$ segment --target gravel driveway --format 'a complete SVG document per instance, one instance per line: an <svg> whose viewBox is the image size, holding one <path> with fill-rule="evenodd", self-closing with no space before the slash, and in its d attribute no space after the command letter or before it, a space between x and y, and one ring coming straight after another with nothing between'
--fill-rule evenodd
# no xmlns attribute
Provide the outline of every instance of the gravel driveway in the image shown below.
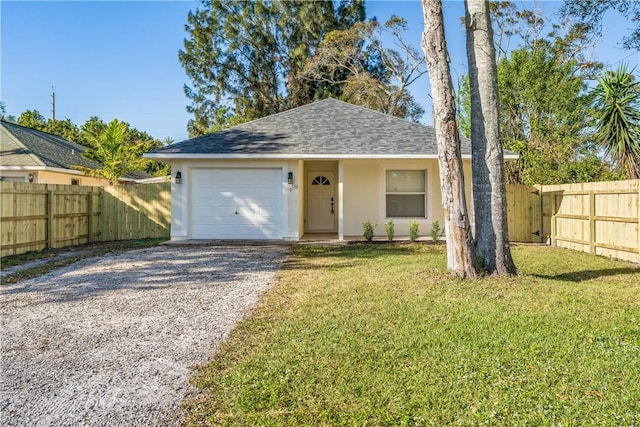
<svg viewBox="0 0 640 427"><path fill-rule="evenodd" d="M178 404L189 390L187 383L191 366L206 361L234 326L258 300L289 251L286 246L233 246L169 245L86 259L38 278L0 287L1 368L0 375L0 424L9 426L148 425L178 425Z"/></svg>

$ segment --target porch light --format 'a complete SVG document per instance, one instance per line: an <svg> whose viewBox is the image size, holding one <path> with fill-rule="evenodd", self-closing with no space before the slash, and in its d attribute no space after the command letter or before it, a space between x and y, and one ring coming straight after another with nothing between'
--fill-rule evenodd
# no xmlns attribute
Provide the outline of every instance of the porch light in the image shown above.
<svg viewBox="0 0 640 427"><path fill-rule="evenodd" d="M175 184L181 184L182 178L181 171L177 171L175 177Z"/></svg>
<svg viewBox="0 0 640 427"><path fill-rule="evenodd" d="M33 183L34 179L34 175L31 173L28 174L28 179L29 183Z"/></svg>
<svg viewBox="0 0 640 427"><path fill-rule="evenodd" d="M293 174L292 172L288 172L288 185L292 186L293 184Z"/></svg>

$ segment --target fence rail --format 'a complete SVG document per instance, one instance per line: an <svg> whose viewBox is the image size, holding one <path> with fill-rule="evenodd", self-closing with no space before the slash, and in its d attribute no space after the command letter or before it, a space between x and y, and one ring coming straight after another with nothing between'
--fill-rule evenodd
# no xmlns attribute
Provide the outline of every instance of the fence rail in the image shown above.
<svg viewBox="0 0 640 427"><path fill-rule="evenodd" d="M537 186L531 187L508 185L507 191L509 227L510 235L514 241L533 242L546 242L554 246L563 247L640 263L640 180L622 181ZM529 229L532 233L527 241L527 234ZM539 232L537 237L536 228Z"/></svg>
<svg viewBox="0 0 640 427"><path fill-rule="evenodd" d="M83 244L88 242L158 237L168 237L170 233L170 183L101 187L69 186L64 185L0 182L0 234L1 256L18 254L38 250Z"/></svg>
<svg viewBox="0 0 640 427"><path fill-rule="evenodd" d="M91 187L0 182L0 243L2 256L59 247L83 244L88 242L160 237L169 237L171 204L170 183L163 183L125 186ZM508 224L511 240L518 242L545 242L554 246L564 247L640 263L640 180L541 186L507 185Z"/></svg>

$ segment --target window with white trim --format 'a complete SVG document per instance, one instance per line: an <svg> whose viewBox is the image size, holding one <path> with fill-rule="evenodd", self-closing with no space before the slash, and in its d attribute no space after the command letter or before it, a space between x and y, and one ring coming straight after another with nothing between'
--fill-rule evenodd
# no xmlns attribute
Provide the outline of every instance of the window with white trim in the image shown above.
<svg viewBox="0 0 640 427"><path fill-rule="evenodd" d="M386 213L386 218L425 218L427 210L426 177L426 170L386 170L385 183Z"/></svg>

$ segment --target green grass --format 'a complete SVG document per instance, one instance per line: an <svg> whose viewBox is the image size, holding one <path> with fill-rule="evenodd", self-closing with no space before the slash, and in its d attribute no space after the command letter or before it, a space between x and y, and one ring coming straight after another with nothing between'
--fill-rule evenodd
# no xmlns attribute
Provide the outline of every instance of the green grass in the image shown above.
<svg viewBox="0 0 640 427"><path fill-rule="evenodd" d="M485 425L640 425L640 269L625 263L549 247L515 246L512 252L522 274L517 278L463 281L450 277L445 268L444 245L405 245L358 245L328 248L298 246L253 315L241 323L207 365L199 367L192 382L200 391L185 402L188 424L241 425L346 425L350 426Z"/></svg>

